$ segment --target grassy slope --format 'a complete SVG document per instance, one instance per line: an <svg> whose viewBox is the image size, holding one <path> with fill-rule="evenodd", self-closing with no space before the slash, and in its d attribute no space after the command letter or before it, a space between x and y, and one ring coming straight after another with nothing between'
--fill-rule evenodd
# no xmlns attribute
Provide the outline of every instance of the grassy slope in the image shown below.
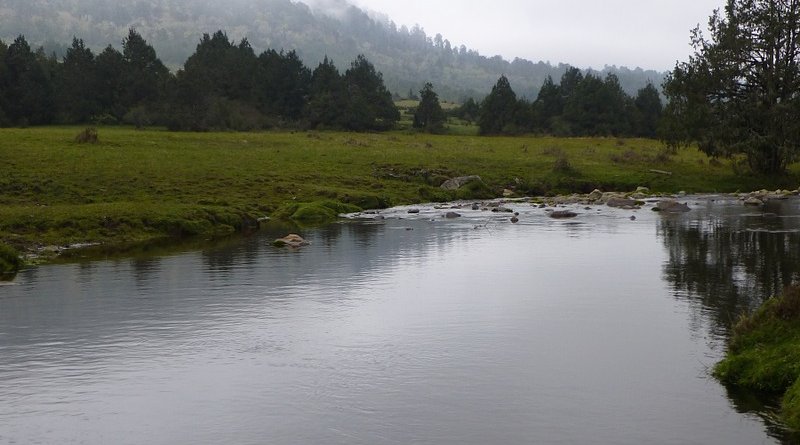
<svg viewBox="0 0 800 445"><path fill-rule="evenodd" d="M783 394L782 414L788 426L795 430L800 430L800 287L788 288L783 296L769 300L755 313L741 319L735 328L726 358L715 367L715 375L727 384L770 393Z"/></svg>
<svg viewBox="0 0 800 445"><path fill-rule="evenodd" d="M521 137L482 138L468 135L439 136L401 133L377 134L325 133L173 133L162 131L140 131L124 128L101 128L97 145L79 144L72 141L81 128L0 129L0 157L5 165L0 176L0 241L22 248L37 244L58 244L91 241L110 243L148 240L161 237L230 232L240 228L245 221L272 214L288 204L329 200L371 207L454 198L436 187L445 177L478 173L495 192L514 185L523 193L548 193L590 190L594 188L628 190L644 184L655 191L729 191L796 186L796 175L778 180L734 175L729 165L713 165L696 150L687 150L665 162L655 161L660 145L656 141L576 138L572 139ZM573 169L556 173L552 166L558 156L567 158ZM675 172L672 176L651 173L650 168Z"/></svg>

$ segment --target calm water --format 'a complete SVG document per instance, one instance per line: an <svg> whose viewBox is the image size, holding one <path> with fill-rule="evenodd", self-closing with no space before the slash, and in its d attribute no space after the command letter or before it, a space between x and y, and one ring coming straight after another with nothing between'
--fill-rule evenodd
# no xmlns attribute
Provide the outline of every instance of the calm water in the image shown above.
<svg viewBox="0 0 800 445"><path fill-rule="evenodd" d="M763 210L744 207L734 201L691 197L692 213L669 217L651 212L575 207L581 214L569 222L550 219L543 210L519 203L521 223L512 225L505 216L465 210L459 220L444 220L431 208L412 218L349 222L303 233L313 244L299 251L275 249L268 243L279 234L270 231L215 247L165 256L40 267L23 271L11 284L0 285L0 443L38 444L523 444L750 444L791 442L746 395L730 395L707 372L721 356L731 319L800 275L800 202L791 199ZM409 217L402 208L393 216Z"/></svg>

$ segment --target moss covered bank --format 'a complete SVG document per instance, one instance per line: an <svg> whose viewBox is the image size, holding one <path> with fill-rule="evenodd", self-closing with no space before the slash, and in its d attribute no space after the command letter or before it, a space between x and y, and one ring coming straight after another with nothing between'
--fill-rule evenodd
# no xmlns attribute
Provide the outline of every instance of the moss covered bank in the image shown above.
<svg viewBox="0 0 800 445"><path fill-rule="evenodd" d="M725 359L715 367L714 374L725 384L771 394L782 395L781 416L786 425L793 430L800 430L800 286L794 286L786 289L782 296L773 298L764 303L755 313L742 317L736 325Z"/></svg>

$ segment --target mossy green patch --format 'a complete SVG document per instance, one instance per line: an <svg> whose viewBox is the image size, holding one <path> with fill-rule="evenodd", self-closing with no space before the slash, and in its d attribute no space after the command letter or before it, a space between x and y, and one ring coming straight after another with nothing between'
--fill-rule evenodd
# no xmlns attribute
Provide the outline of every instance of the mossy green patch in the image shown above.
<svg viewBox="0 0 800 445"><path fill-rule="evenodd" d="M305 203L292 203L282 206L274 215L279 218L289 219L302 224L321 224L333 221L341 214L352 213L362 210L360 207L335 201L327 200Z"/></svg>
<svg viewBox="0 0 800 445"><path fill-rule="evenodd" d="M782 296L768 300L753 314L741 318L735 327L726 358L715 367L714 374L724 383L738 387L783 395L783 416L786 422L791 428L800 429L800 348L800 287L791 287L786 290Z"/></svg>
<svg viewBox="0 0 800 445"><path fill-rule="evenodd" d="M357 193L352 195L346 195L341 199L345 203L351 205L351 208L358 207L359 209L354 211L365 209L378 209L387 208L392 206L391 200L389 197L372 194ZM338 213L352 213L352 211L340 212Z"/></svg>
<svg viewBox="0 0 800 445"><path fill-rule="evenodd" d="M496 197L499 193L492 190L483 180L472 180L457 190L455 192L455 198L461 200L484 199L490 199Z"/></svg>
<svg viewBox="0 0 800 445"><path fill-rule="evenodd" d="M23 264L23 262L16 250L6 245L0 244L0 275L7 274L14 274L19 271Z"/></svg>

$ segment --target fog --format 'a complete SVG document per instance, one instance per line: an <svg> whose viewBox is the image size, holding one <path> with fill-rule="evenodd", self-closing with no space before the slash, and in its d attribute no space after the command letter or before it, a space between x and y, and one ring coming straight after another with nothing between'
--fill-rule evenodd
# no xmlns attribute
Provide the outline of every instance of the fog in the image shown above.
<svg viewBox="0 0 800 445"><path fill-rule="evenodd" d="M606 65L638 67L663 71L674 67L676 60L685 60L690 53L689 31L699 24L705 26L713 10L723 6L723 0L667 1L609 0L601 2L585 0L544 1L540 0L467 0L456 2L417 0L353 0L360 6L387 14L398 26L419 24L430 36L439 33L452 42L473 48L488 56L498 54L512 61L514 57L568 63L576 66L601 68ZM335 0L318 0L318 2L339 3Z"/></svg>

